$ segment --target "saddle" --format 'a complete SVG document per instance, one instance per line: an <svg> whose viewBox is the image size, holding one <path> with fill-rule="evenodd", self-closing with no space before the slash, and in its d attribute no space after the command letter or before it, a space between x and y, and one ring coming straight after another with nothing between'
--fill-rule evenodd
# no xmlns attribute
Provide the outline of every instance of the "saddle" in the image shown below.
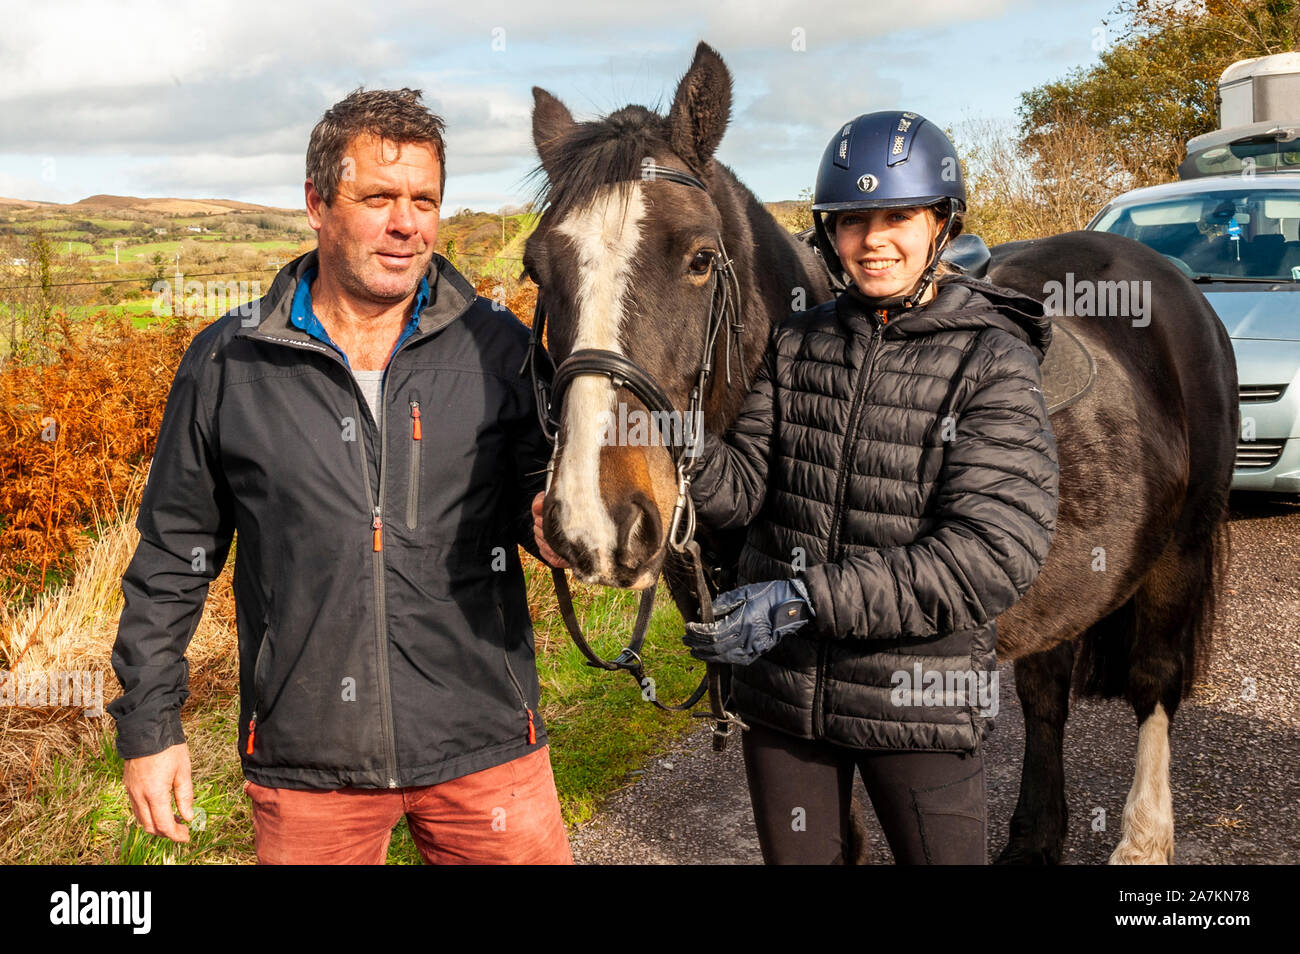
<svg viewBox="0 0 1300 954"><path fill-rule="evenodd" d="M1049 415L1054 414L1078 400L1090 390L1097 376L1095 362L1083 342L1066 326L1054 320L1052 338L1041 366L1042 386Z"/></svg>

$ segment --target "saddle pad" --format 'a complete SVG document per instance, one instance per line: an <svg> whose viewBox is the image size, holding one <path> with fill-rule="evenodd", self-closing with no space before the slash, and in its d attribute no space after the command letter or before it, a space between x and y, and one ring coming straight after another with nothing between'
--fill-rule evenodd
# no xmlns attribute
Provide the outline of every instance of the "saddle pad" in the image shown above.
<svg viewBox="0 0 1300 954"><path fill-rule="evenodd" d="M1061 323L1054 321L1052 340L1041 366L1042 384L1049 415L1053 414L1076 401L1090 390L1096 378L1096 367L1092 357L1080 339Z"/></svg>

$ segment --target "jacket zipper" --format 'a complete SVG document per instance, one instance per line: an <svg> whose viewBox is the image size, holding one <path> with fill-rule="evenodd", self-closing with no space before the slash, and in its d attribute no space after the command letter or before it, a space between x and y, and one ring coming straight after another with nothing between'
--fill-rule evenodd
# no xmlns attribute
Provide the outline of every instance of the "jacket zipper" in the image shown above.
<svg viewBox="0 0 1300 954"><path fill-rule="evenodd" d="M253 676L255 698L254 707L250 714L250 719L248 727L248 737L245 752L249 755L253 755L255 730L257 721L257 706L263 701L262 692L257 689L257 677L263 655L267 648L269 625L265 630L255 658Z"/></svg>
<svg viewBox="0 0 1300 954"><path fill-rule="evenodd" d="M422 433L419 395L418 391L410 391L409 402L411 411L412 429L409 469L406 525L408 529L415 529L417 525L420 475L422 454L421 449Z"/></svg>
<svg viewBox="0 0 1300 954"><path fill-rule="evenodd" d="M388 788L398 788L390 680L388 665L388 648L383 570L382 532L383 528L381 506L375 502L369 478L368 458L363 445L361 454L362 478L366 492L367 510L371 517L374 589L376 596L376 634L379 652L379 676ZM254 339L266 340L325 354L345 368L351 381L357 420L362 417L360 388L340 353L320 343L291 340L270 335L253 335ZM417 333L408 337L388 359L381 390L379 484L379 501L384 500L386 449L386 401L383 396L387 367L391 366L402 350L423 337ZM256 713L250 720L250 738L246 749L251 753Z"/></svg>
<svg viewBox="0 0 1300 954"><path fill-rule="evenodd" d="M867 357L857 383L844 437L837 479L830 533L827 545L826 558L828 562L837 560L840 543L840 528L853 446L865 391L871 376L881 334L882 324L877 316L873 329ZM827 639L820 639L813 702L813 738L821 738L824 734L824 713L822 700L829 643Z"/></svg>
<svg viewBox="0 0 1300 954"><path fill-rule="evenodd" d="M363 447L361 460L368 507L371 513L372 543L372 568L375 599L375 617L376 637L379 659L378 674L384 737L388 788L396 788L395 728L393 720L388 655L384 577L382 506L373 499L369 477L368 460ZM386 402L383 398L381 387L379 485L379 502L384 500L386 444ZM361 414L360 401L354 392L358 418Z"/></svg>
<svg viewBox="0 0 1300 954"><path fill-rule="evenodd" d="M380 445L378 503L372 498L366 455L362 453L363 473L368 503L372 513L374 568L374 581L376 597L376 635L379 652L379 674L381 708L383 715L388 776L387 788L398 788L395 747L395 733L388 656L388 642L386 622L386 597L384 583L384 563L382 541L383 527L381 505L385 498L388 429L386 425L387 401L385 397L387 372L402 350L419 336L413 335L405 340L388 359L381 384ZM360 390L354 379L354 399L360 416ZM413 416L417 422L413 427L413 435L418 435L418 415L413 407Z"/></svg>
<svg viewBox="0 0 1300 954"><path fill-rule="evenodd" d="M533 713L527 702L521 685L513 671L506 648L503 641L502 649L505 660L507 672L516 690L527 718L527 737L530 744L536 744L536 737ZM506 629L503 610L499 601L496 607L504 639Z"/></svg>

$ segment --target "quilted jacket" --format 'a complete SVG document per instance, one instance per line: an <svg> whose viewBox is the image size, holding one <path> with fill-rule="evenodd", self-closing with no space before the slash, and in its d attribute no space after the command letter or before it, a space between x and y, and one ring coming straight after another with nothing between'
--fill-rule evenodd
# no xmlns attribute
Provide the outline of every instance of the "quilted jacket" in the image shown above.
<svg viewBox="0 0 1300 954"><path fill-rule="evenodd" d="M732 668L733 705L744 718L797 735L865 749L975 751L993 726L988 717L996 703L996 619L1027 591L1047 558L1056 525L1059 474L1056 446L1041 387L1040 364L1050 343L1051 325L1039 301L965 276L944 276L931 302L910 311L876 310L853 290L787 320L775 332L754 384L725 439L706 437L692 491L700 521L719 528L749 526L738 569L741 583L799 576L808 588L816 619L750 665Z"/></svg>

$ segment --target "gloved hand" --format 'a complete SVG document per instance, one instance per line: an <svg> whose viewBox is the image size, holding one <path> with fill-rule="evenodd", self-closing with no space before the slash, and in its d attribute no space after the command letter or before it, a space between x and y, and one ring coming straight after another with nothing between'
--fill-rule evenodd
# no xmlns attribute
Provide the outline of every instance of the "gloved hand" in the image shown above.
<svg viewBox="0 0 1300 954"><path fill-rule="evenodd" d="M692 656L707 662L748 665L775 645L780 639L806 625L814 615L804 583L799 578L750 584L719 595L713 602L715 620L711 623L687 623L683 642L691 649Z"/></svg>

